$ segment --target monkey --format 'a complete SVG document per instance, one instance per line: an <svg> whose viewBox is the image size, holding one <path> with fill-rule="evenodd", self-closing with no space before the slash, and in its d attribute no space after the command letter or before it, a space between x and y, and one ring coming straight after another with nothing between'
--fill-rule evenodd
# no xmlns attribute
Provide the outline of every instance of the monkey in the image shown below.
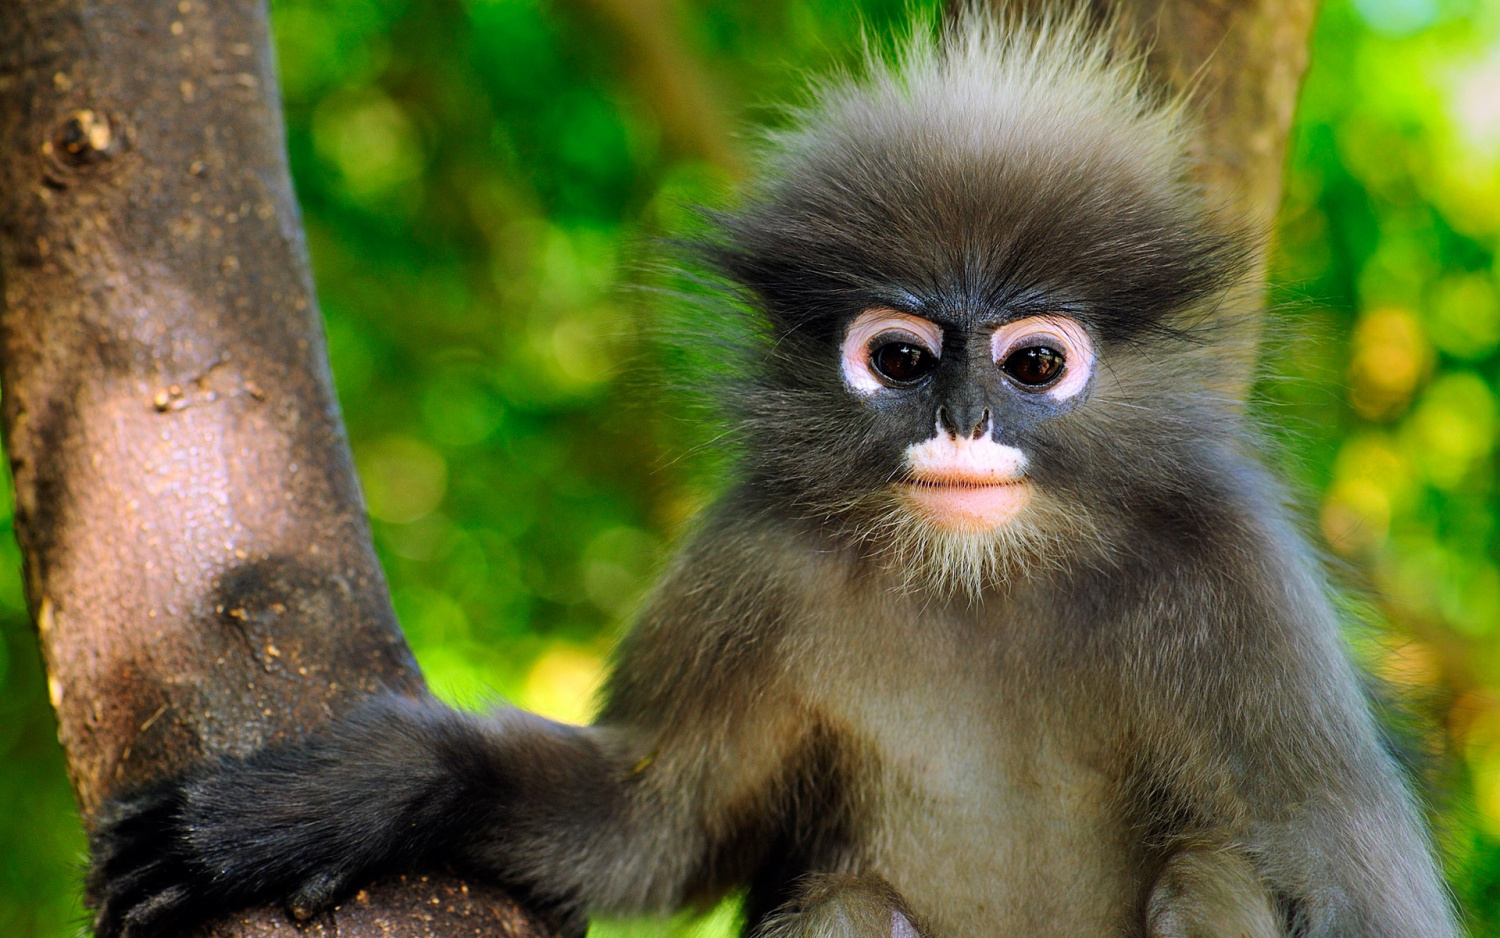
<svg viewBox="0 0 1500 938"><path fill-rule="evenodd" d="M1459 932L1416 801L1387 745L1346 647L1332 587L1240 401L1226 394L1259 243L1254 226L1192 181L1190 103L1152 87L1141 62L1077 15L1005 19L970 11L940 29L915 29L896 55L873 54L860 76L825 80L768 145L760 172L732 206L709 213L690 260L724 287L702 316L742 316L760 335L721 390L744 442L735 476L695 525L619 646L595 723L572 727L514 708L476 717L427 698L379 695L305 740L218 762L110 806L91 834L97 938L152 936L239 906L278 900L306 919L377 874L445 867L510 887L578 936L593 913L667 913L744 890L744 933L755 938L984 938L988 936L1191 938L1443 938Z"/></svg>

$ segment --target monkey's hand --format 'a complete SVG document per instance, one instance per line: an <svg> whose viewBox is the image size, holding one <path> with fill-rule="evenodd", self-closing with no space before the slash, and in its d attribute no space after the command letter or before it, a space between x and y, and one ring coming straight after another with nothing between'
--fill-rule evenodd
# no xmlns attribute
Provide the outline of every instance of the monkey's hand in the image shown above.
<svg viewBox="0 0 1500 938"><path fill-rule="evenodd" d="M1169 859L1149 895L1147 910L1147 938L1175 938L1179 936L1214 934L1242 936L1246 938L1279 938L1292 932L1276 908L1274 899L1245 854L1224 844L1208 843L1182 849Z"/></svg>
<svg viewBox="0 0 1500 938"><path fill-rule="evenodd" d="M755 933L756 938L922 938L903 899L887 881L875 875L814 874L804 878L797 894L788 904L774 913Z"/></svg>
<svg viewBox="0 0 1500 938"><path fill-rule="evenodd" d="M93 833L89 896L96 909L95 938L126 938L175 931L213 915L252 905L281 901L296 918L307 918L328 907L353 886L382 873L434 865L438 848L450 856L484 821L503 785L485 761L491 746L477 723L438 704L391 697L373 700L307 742L263 751L242 760L228 760L106 807Z"/></svg>

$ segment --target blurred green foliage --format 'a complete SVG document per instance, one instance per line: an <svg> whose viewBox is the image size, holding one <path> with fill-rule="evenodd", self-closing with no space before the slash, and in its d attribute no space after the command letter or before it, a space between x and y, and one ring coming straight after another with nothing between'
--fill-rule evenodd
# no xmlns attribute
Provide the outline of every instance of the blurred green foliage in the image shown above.
<svg viewBox="0 0 1500 938"><path fill-rule="evenodd" d="M863 35L886 36L908 11L904 0L866 0L860 20L837 0L639 0L624 4L577 0L278 0L273 4L292 159L324 307L333 367L395 603L417 654L439 694L474 707L502 695L563 718L585 719L607 647L680 526L713 490L718 448L684 401L655 389L666 358L645 339L651 312L615 284L639 280L640 243L679 224L683 203L721 193L752 138L732 130L772 122L813 73L856 61ZM1454 885L1478 935L1500 935L1500 505L1496 490L1500 331L1495 255L1500 239L1500 0L1329 0L1320 20L1293 156L1274 271L1277 307L1256 407L1280 442L1313 521L1355 585L1368 590L1384 628L1355 638L1374 670L1413 700L1440 790L1434 815ZM0 935L57 938L80 930L76 885L83 847L22 602L13 539L0 533ZM728 909L685 933L728 934ZM660 934L660 927L611 925L596 934Z"/></svg>

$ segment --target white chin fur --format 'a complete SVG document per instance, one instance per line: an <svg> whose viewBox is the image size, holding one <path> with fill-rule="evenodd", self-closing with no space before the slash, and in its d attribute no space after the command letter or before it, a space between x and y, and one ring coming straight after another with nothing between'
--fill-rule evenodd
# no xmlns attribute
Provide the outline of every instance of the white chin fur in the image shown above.
<svg viewBox="0 0 1500 938"><path fill-rule="evenodd" d="M881 563L903 592L932 592L946 599L963 594L975 600L1010 583L1058 570L1068 558L1078 556L1078 544L1101 544L1091 519L1074 509L1066 511L1029 485L1025 504L1004 523L992 527L944 524L911 503L903 491L888 499L870 537Z"/></svg>

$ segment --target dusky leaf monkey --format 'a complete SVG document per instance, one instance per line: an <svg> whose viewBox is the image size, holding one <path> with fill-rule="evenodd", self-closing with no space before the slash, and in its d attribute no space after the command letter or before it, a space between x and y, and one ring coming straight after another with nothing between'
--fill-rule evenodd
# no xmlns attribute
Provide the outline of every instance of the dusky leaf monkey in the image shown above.
<svg viewBox="0 0 1500 938"><path fill-rule="evenodd" d="M746 933L764 938L932 938L1142 936L1153 938L1445 938L1457 929L1418 814L1347 659L1329 586L1258 453L1257 437L1226 386L1256 233L1188 181L1186 106L1148 91L1140 65L1075 16L1000 22L972 11L854 79L829 82L772 143L762 174L695 249L769 337L725 394L739 422L745 453L736 481L699 522L623 642L595 724L573 728L514 709L473 717L429 699L378 698L305 741L222 762L114 807L95 831L92 887L99 938L152 934L237 905L280 899L305 917L375 874L445 864L513 886L581 933L585 914L668 911L746 888Z"/></svg>

